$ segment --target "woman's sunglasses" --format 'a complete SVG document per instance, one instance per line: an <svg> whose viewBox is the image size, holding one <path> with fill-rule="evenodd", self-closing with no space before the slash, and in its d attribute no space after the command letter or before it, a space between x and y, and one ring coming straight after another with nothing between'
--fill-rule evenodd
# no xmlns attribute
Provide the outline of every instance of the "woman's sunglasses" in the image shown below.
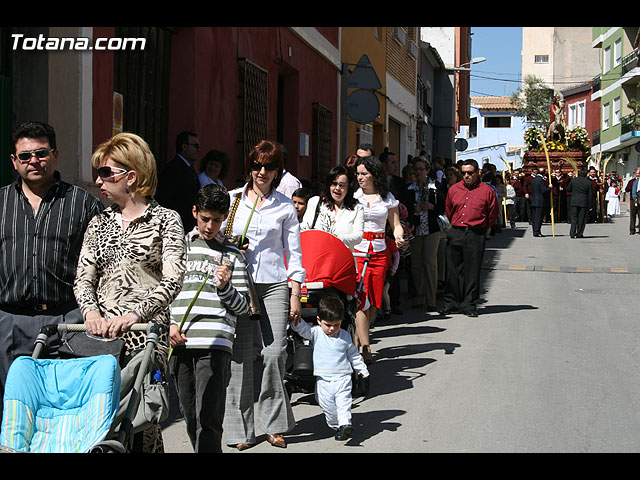
<svg viewBox="0 0 640 480"><path fill-rule="evenodd" d="M278 169L279 168L277 163L275 162L266 163L266 164L258 162L252 161L251 166L251 170L254 171L259 171L264 167L266 171L274 171Z"/></svg>
<svg viewBox="0 0 640 480"><path fill-rule="evenodd" d="M37 159L41 159L45 158L50 155L51 152L55 151L55 148L51 148L49 149L45 148L41 148L33 151L24 151L17 154L16 157L23 163L28 163L34 154Z"/></svg>
<svg viewBox="0 0 640 480"><path fill-rule="evenodd" d="M108 166L104 166L97 169L98 176L102 179L106 179L113 178L120 175L127 173L129 171L122 168Z"/></svg>

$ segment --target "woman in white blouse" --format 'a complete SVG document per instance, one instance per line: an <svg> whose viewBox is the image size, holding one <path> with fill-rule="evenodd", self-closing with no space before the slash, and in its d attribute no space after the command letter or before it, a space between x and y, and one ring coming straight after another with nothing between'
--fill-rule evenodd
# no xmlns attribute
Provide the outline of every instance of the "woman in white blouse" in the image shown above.
<svg viewBox="0 0 640 480"><path fill-rule="evenodd" d="M276 189L283 172L282 146L275 142L262 140L251 149L248 156L247 183L240 188L230 191L232 210L220 229L225 231L228 223L232 222L230 235L242 235L245 230L249 242L246 254L248 268L261 304L262 314L260 325L264 347L262 351L264 366L258 404L258 424L273 446L286 447L283 435L295 426L293 412L284 385L286 350L286 331L289 319L298 318L301 312L300 289L305 278L300 245L300 229L296 211L292 201ZM246 315L238 318L229 386L227 390L225 442L241 450L255 443L253 377L253 352L254 324ZM287 279L291 280L292 287L290 293Z"/></svg>
<svg viewBox="0 0 640 480"><path fill-rule="evenodd" d="M355 192L354 197L364 207L364 232L362 241L354 247L354 251L371 254L371 258L365 272L364 283L368 300L356 316L356 329L359 343L362 348L362 355L366 363L370 364L372 360L369 339L369 330L371 322L375 317L377 309L381 308L384 283L387 267L387 260L385 235L387 220L391 226L394 238L398 247L404 246L403 228L400 222L398 207L399 202L388 189L386 176L382 164L374 157L359 158L356 164L356 177L360 188ZM358 270L361 274L364 263L364 258L358 257Z"/></svg>
<svg viewBox="0 0 640 480"><path fill-rule="evenodd" d="M313 229L320 230L330 233L342 241L349 249L353 250L354 246L361 242L364 230L364 213L362 204L356 201L350 188L350 180L346 166L336 166L327 175L324 189L321 195L310 198L307 205L307 209L300 226L302 231Z"/></svg>

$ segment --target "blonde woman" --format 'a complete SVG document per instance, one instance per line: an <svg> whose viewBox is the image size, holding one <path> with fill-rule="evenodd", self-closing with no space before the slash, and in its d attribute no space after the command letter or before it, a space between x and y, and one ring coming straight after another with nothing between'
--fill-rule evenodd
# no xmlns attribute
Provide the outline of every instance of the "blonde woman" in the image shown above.
<svg viewBox="0 0 640 480"><path fill-rule="evenodd" d="M138 322L157 322L167 326L167 331L160 336L156 357L159 367L166 369L169 345L168 332L170 317L169 306L180 291L186 266L186 248L184 231L179 215L174 211L160 206L153 198L157 184L157 177L155 160L146 142L140 136L121 132L99 146L92 156L92 164L98 174L96 182L101 192L112 204L90 222L85 235L74 285L74 292L89 333L109 338L122 337L125 341L125 365L145 344L145 332L131 332L129 327ZM159 425L153 425L140 434L142 452L163 452L162 438Z"/></svg>

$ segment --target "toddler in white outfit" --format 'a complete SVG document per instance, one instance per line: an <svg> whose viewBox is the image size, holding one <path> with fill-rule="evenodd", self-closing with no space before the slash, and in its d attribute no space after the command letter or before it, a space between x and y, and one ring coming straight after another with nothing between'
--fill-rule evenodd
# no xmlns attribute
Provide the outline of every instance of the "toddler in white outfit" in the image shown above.
<svg viewBox="0 0 640 480"><path fill-rule="evenodd" d="M345 440L351 436L353 429L351 422L352 390L352 374L354 369L363 377L368 379L369 373L362 357L353 343L348 332L340 328L341 322L344 317L344 306L341 300L335 296L328 296L319 301L318 308L317 325L311 326L305 321L299 319L292 321L292 327L298 334L312 342L313 346L313 361L316 384L315 392L317 401L324 413L328 426L337 431L334 437L338 440Z"/></svg>

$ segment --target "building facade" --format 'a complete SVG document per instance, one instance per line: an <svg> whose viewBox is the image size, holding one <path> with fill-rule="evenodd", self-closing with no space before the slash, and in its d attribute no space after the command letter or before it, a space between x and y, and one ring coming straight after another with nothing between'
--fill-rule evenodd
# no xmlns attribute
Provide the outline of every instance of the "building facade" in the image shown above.
<svg viewBox="0 0 640 480"><path fill-rule="evenodd" d="M640 147L640 116L636 106L640 99L640 69L638 59L638 49L640 45L639 27L593 27L593 47L600 55L602 67L601 72L593 78L594 85L591 99L600 103L599 126L592 149L592 154L599 154L605 157L612 155L614 160L610 161L607 171L616 170L626 181L630 178L635 168L639 165Z"/></svg>
<svg viewBox="0 0 640 480"><path fill-rule="evenodd" d="M546 86L558 91L585 83L598 73L599 65L598 57L591 44L591 27L522 27L523 36L521 77L523 81L529 74L541 79Z"/></svg>
<svg viewBox="0 0 640 480"><path fill-rule="evenodd" d="M175 153L175 137L183 130L197 132L202 156L211 148L228 152L232 163L224 183L231 188L244 182L246 152L262 137L278 141L287 147L287 169L299 178L311 182L321 181L330 168L344 161L343 156L353 153L359 143L373 143L378 156L386 147L398 156L400 168L423 150L433 157L454 158L453 144L460 125L468 124L468 72L454 70L470 60L470 27L427 28L426 38L420 27L0 27L0 154L8 156L10 129L22 120L41 120L55 126L60 154L59 169L66 180L95 191L95 174L89 162L95 147L120 130L140 134L150 145L160 170ZM345 116L344 88L347 74L365 54L381 84L374 93L379 102L379 115L363 125ZM14 174L10 161L0 166L0 184L11 183ZM100 42L110 48L97 48Z"/></svg>
<svg viewBox="0 0 640 480"><path fill-rule="evenodd" d="M498 170L502 170L506 167L505 162L509 164L509 168L520 168L526 147L523 139L526 125L524 116L517 115L509 97L471 97L471 112L470 125L461 129L460 138L464 138L468 145L465 151L458 152L458 160L475 159L481 167L484 163L490 163L496 166Z"/></svg>
<svg viewBox="0 0 640 480"><path fill-rule="evenodd" d="M5 123L8 128L20 120L33 119L51 123L58 132L61 173L71 182L91 188L94 176L89 162L93 148L119 130L140 134L150 145L160 169L175 153L175 137L183 130L197 132L202 155L214 148L228 153L232 164L224 183L231 188L244 181L246 151L259 139L267 138L282 142L288 150L287 169L301 178L312 180L322 177L337 162L339 114L338 95L340 80L340 27L44 27L39 28L2 28L3 39L21 41L14 50L5 40L3 47L11 62L3 73L8 79L2 97L9 105ZM145 39L144 48L83 49L31 49L31 39L86 38L91 46L102 40L115 46L124 39ZM11 172L3 172L2 183L9 183ZM3 145L8 146L8 132L1 132Z"/></svg>

